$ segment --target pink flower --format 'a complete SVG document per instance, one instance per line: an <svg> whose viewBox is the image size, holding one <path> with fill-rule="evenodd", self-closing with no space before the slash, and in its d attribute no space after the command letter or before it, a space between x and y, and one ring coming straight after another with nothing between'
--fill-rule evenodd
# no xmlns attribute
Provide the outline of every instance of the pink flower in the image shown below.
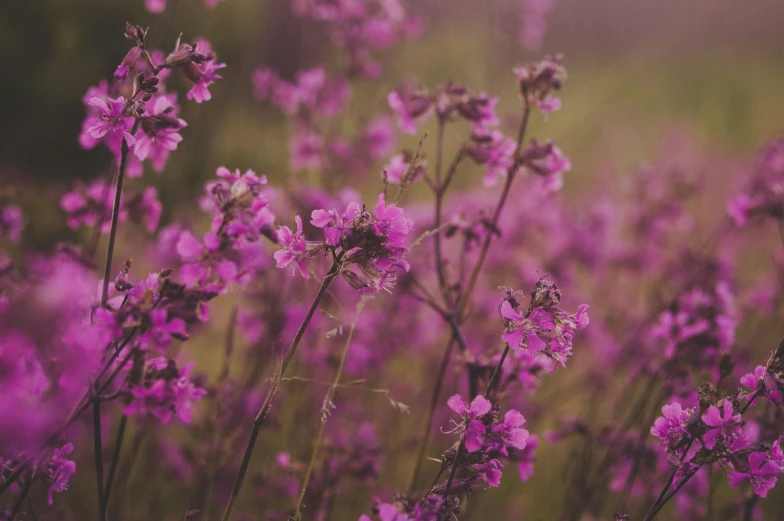
<svg viewBox="0 0 784 521"><path fill-rule="evenodd" d="M465 423L463 428L464 436L464 444L466 449L469 453L477 451L481 449L484 443L483 439L486 432L486 427L479 419L490 411L492 405L487 399L480 395L474 398L470 406L465 403L460 395L453 395L447 402L449 407L454 411L462 416Z"/></svg>
<svg viewBox="0 0 784 521"><path fill-rule="evenodd" d="M123 137L129 146L133 146L136 142L135 138L128 132L133 126L135 121L134 117L130 116L124 115L125 104L125 100L122 96L115 99L108 98L108 103L99 97L95 97L90 100L89 105L99 110L102 118L87 130L93 138L103 138L106 136L119 135Z"/></svg>
<svg viewBox="0 0 784 521"><path fill-rule="evenodd" d="M734 470L727 473L729 480L729 486L734 488L748 481L757 495L761 497L766 497L768 491L776 485L778 470L776 463L768 459L767 454L762 452L753 452L748 457L749 470L745 472Z"/></svg>
<svg viewBox="0 0 784 521"><path fill-rule="evenodd" d="M686 427L687 423L695 412L694 409L682 409L680 403L675 402L662 407L663 416L656 419L654 425L650 430L651 434L657 437L666 445L674 445L682 439L687 433Z"/></svg>
<svg viewBox="0 0 784 521"><path fill-rule="evenodd" d="M400 184L402 178L408 169L408 165L403 154L396 154L391 158L389 163L384 167L384 171L386 174L387 181L392 184Z"/></svg>
<svg viewBox="0 0 784 521"><path fill-rule="evenodd" d="M401 130L408 134L416 134L417 130L417 123L427 118L433 111L433 107L432 98L422 89L415 88L410 86L405 86L389 93L387 99L389 107L395 112L398 118L398 124Z"/></svg>
<svg viewBox="0 0 784 521"><path fill-rule="evenodd" d="M50 483L48 491L48 504L53 505L53 493L63 492L67 489L70 476L74 474L76 470L76 465L74 461L68 460L63 457L73 452L74 448L71 443L67 443L58 449L54 449L52 454L46 466L47 472L47 479Z"/></svg>
<svg viewBox="0 0 784 521"><path fill-rule="evenodd" d="M152 103L147 103L148 110L141 119L140 130L136 135L136 145L133 151L139 160L151 159L153 167L156 172L162 172L170 152L176 150L179 144L183 139L179 132L188 125L185 121L174 116L177 109L170 96L164 95L157 95Z"/></svg>
<svg viewBox="0 0 784 521"><path fill-rule="evenodd" d="M223 78L215 72L226 67L226 63L216 63L214 59L202 63L197 67L192 68L197 71L196 78L192 87L186 95L187 99L196 101L198 103L211 100L211 94L208 88L215 80Z"/></svg>
<svg viewBox="0 0 784 521"><path fill-rule="evenodd" d="M404 248L405 239L407 235L413 228L413 222L404 216L404 210L398 207L394 204L386 205L384 193L378 195L378 201L374 211L376 220L373 224L375 234L380 237L385 237L387 242L386 248L392 250L399 248Z"/></svg>
<svg viewBox="0 0 784 521"><path fill-rule="evenodd" d="M475 397L471 403L470 408L465 402L461 396L456 394L449 398L447 405L456 413L469 419L474 420L488 413L492 406L491 402L482 396L480 395Z"/></svg>
<svg viewBox="0 0 784 521"><path fill-rule="evenodd" d="M703 439L706 448L711 449L715 446L717 440L723 439L728 446L741 435L741 428L743 421L740 414L734 414L734 410L732 404L726 398L723 402L723 412L714 406L710 406L706 412L702 417L703 422L710 428L704 435Z"/></svg>
<svg viewBox="0 0 784 521"><path fill-rule="evenodd" d="M507 447L512 447L516 449L521 450L525 448L530 434L526 429L521 428L525 423L525 418L517 411L512 409L506 412L502 423L498 424L493 427L493 434L500 438L501 442L497 448L504 456L508 456Z"/></svg>
<svg viewBox="0 0 784 521"><path fill-rule="evenodd" d="M274 255L278 268L285 268L295 263L299 268L300 273L303 278L308 279L309 277L306 264L307 246L305 240L302 236L302 231L303 225L300 217L296 215L295 219L297 226L297 231L293 234L289 227L285 226L281 226L276 235L281 247Z"/></svg>

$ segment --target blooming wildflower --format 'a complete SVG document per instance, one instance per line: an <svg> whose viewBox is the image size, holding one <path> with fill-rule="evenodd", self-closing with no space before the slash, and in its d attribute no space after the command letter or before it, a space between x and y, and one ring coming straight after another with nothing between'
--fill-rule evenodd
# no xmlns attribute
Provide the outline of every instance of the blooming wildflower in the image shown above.
<svg viewBox="0 0 784 521"><path fill-rule="evenodd" d="M560 292L553 283L543 278L538 282L533 291L530 311L526 315L514 307L518 305L510 295L501 303L500 312L504 320L504 332L501 337L513 350L524 348L533 353L542 352L556 363L552 370L558 366L565 367L565 363L572 352L572 343L576 331L585 328L588 324L587 305L581 305L576 314L571 315L555 307L560 300ZM542 307L534 306L541 303Z"/></svg>
<svg viewBox="0 0 784 521"><path fill-rule="evenodd" d="M162 172L170 152L176 150L183 137L178 133L188 125L185 121L175 116L177 110L172 95L162 94L156 96L153 101L147 104L148 110L140 120L140 129L136 136L137 142L133 152L139 160L151 159L153 167L156 172Z"/></svg>
<svg viewBox="0 0 784 521"><path fill-rule="evenodd" d="M461 415L466 423L464 428L465 432L465 448L469 453L479 451L483 445L483 437L486 432L486 427L479 419L490 411L492 405L487 399L482 396L475 397L469 408L460 395L453 395L447 402L449 407L455 412Z"/></svg>
<svg viewBox="0 0 784 521"><path fill-rule="evenodd" d="M521 160L522 164L534 173L545 178L542 186L545 192L551 193L560 190L563 185L563 174L571 170L571 164L569 160L553 142L549 141L544 144L540 144L534 139L531 144L524 149L522 153Z"/></svg>
<svg viewBox="0 0 784 521"><path fill-rule="evenodd" d="M408 134L415 134L417 131L417 122L421 122L425 119L432 113L433 107L432 97L423 88L406 85L389 93L387 99L390 108L397 114L399 129Z"/></svg>
<svg viewBox="0 0 784 521"><path fill-rule="evenodd" d="M759 388L765 389L763 395L767 400L776 405L782 404L782 394L779 385L778 379L764 366L757 366L753 373L748 373L741 378L740 383L744 386L756 391Z"/></svg>
<svg viewBox="0 0 784 521"><path fill-rule="evenodd" d="M297 228L294 234L288 226L281 226L276 234L278 241L282 248L275 253L274 257L277 263L277 268L286 268L293 264L299 267L300 275L307 280L309 277L306 264L307 250L307 245L302 235L302 229L303 225L300 217L296 215L295 220Z"/></svg>
<svg viewBox="0 0 784 521"><path fill-rule="evenodd" d="M750 483L755 493L761 497L766 497L767 493L776 485L778 470L775 462L768 459L768 455L763 452L754 452L748 455L748 470L744 471L732 470L727 473L729 480L729 486L734 488L746 482Z"/></svg>
<svg viewBox="0 0 784 521"><path fill-rule="evenodd" d="M215 80L223 78L215 72L226 67L226 63L216 63L213 59L203 63L198 70L198 76L193 85L186 95L187 99L191 99L199 103L210 100L212 96L208 88Z"/></svg>
<svg viewBox="0 0 784 521"><path fill-rule="evenodd" d="M656 419L649 432L660 439L662 443L671 447L677 445L687 434L687 425L692 419L695 413L695 409L682 409L681 404L677 402L662 407L662 412L664 416Z"/></svg>
<svg viewBox="0 0 784 521"><path fill-rule="evenodd" d="M492 459L476 467L479 475L489 486L494 487L500 486L502 474L501 469L504 467L498 459Z"/></svg>
<svg viewBox="0 0 784 521"><path fill-rule="evenodd" d="M484 179L485 186L492 186L496 184L498 179L506 177L508 172L514 164L514 153L517 148L516 143L497 130L490 131L483 127L475 127L471 137L471 144L466 149L467 154L477 163L489 167Z"/></svg>
<svg viewBox="0 0 784 521"><path fill-rule="evenodd" d="M99 97L95 97L90 100L89 105L99 110L102 118L87 130L92 137L98 139L114 135L121 135L125 140L129 146L133 146L137 140L128 132L133 127L135 118L124 114L125 104L125 100L122 96L115 99L109 98L105 101Z"/></svg>
<svg viewBox="0 0 784 521"><path fill-rule="evenodd" d="M501 442L497 448L504 456L508 456L507 447L511 447L521 450L525 448L530 434L527 430L520 427L527 421L518 411L512 409L505 413L503 422L492 427L493 434L501 439Z"/></svg>
<svg viewBox="0 0 784 521"><path fill-rule="evenodd" d="M394 184L400 184L402 179L402 178L408 169L408 165L403 154L396 154L391 158L389 163L383 168L388 182Z"/></svg>
<svg viewBox="0 0 784 521"><path fill-rule="evenodd" d="M163 357L158 357L148 361L148 372L145 385L134 387L130 390L132 402L124 408L124 414L129 416L150 414L163 423L168 423L175 415L185 424L192 422L191 408L192 402L199 401L206 391L195 386L190 379L190 374L193 367L192 362L179 369L174 362Z"/></svg>
<svg viewBox="0 0 784 521"><path fill-rule="evenodd" d="M47 471L47 479L50 484L48 491L48 504L53 505L53 493L67 490L69 478L76 472L76 463L63 457L73 452L74 448L70 442L58 449L54 449L50 458L46 465Z"/></svg>
<svg viewBox="0 0 784 521"><path fill-rule="evenodd" d="M723 402L723 407L721 412L716 406L710 406L706 412L702 417L703 422L708 426L708 430L703 436L703 440L706 448L712 449L720 438L728 446L741 435L741 428L743 421L740 414L734 414L733 406L729 400L725 399Z"/></svg>

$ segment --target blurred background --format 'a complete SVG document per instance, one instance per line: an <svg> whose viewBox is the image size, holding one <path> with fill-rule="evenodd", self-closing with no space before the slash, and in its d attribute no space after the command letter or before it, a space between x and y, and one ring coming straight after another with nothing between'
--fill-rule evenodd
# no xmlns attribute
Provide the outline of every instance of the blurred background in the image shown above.
<svg viewBox="0 0 784 521"><path fill-rule="evenodd" d="M564 108L545 122L535 121L531 132L540 139L553 138L572 161L564 189L566 200L577 202L588 194L600 194L638 167L683 152L672 144L672 135L687 136L688 145L713 158L711 165L727 166L739 158L750 159L763 143L784 131L784 2L777 0L663 0L630 2L626 0L557 0L546 17L547 29L539 51L526 51L520 43L521 6L519 0L415 0L405 6L425 22L422 37L405 42L378 56L384 67L380 81L357 84L347 112L360 122L385 109L388 90L403 79L416 77L432 90L448 78L502 98L498 114L514 112L517 101L512 67L550 53L562 53L570 76L561 94ZM46 252L62 241L78 241L85 236L66 227L57 201L76 179L90 180L104 175L112 157L105 149L83 150L77 141L85 111L81 99L88 87L110 76L130 46L122 36L125 21L150 27L152 40L168 51L181 31L186 39L206 37L227 67L212 89L213 101L204 104L182 103L181 115L188 123L182 143L161 175L145 174L145 183L157 186L164 209L163 225L173 218L206 223L195 202L219 165L266 174L273 186L290 177L286 118L278 111L253 99L252 73L260 65L272 66L290 77L295 71L335 60L318 29L293 16L288 0L224 0L211 10L198 0L169 0L169 8L160 16L146 11L142 0L6 0L0 4L0 190L18 200L26 219L23 248ZM556 520L563 498L560 489L562 461L556 448L539 455L541 478L524 485L512 478L484 499L511 519ZM222 338L231 298L215 306L216 327L199 338L193 357L207 374L214 374L221 354L211 350ZM345 500L339 512L351 521L367 509L375 486ZM389 462L385 492L402 489L410 460ZM72 512L85 512L79 502L92 502L90 476L85 474L68 501ZM158 497L154 506L142 509L168 519L181 519L182 502L167 507L165 497ZM394 416L386 409L381 413L402 432L417 430L422 415ZM709 189L719 195L709 201L721 211L732 180L718 175ZM286 440L305 448L310 434L293 429L279 434L271 444L283 447ZM358 188L367 194L379 193L378 172L372 172ZM409 406L428 399L424 390L407 394ZM153 519L129 508L128 519ZM402 146L413 147L417 138L405 137ZM774 491L771 503L781 505L781 497ZM783 519L772 507L768 519ZM406 369L405 361L397 360L395 369ZM134 475L138 483L154 477ZM751 263L760 256L746 251ZM123 239L124 254L133 248ZM537 508L523 506L536 500ZM434 131L432 122L422 130Z"/></svg>

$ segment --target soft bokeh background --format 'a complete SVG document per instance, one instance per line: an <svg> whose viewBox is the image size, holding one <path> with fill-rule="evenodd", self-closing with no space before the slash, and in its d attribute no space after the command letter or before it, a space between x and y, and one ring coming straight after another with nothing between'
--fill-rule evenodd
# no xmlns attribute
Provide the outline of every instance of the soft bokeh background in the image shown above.
<svg viewBox="0 0 784 521"><path fill-rule="evenodd" d="M25 247L49 251L57 241L77 240L77 234L65 227L57 200L75 178L92 179L104 173L110 158L104 150L82 151L76 139L85 112L80 100L87 87L110 75L128 48L121 32L126 21L152 27L152 36L169 49L180 30L187 37L206 36L228 66L213 90L213 101L204 105L183 104L183 117L189 122L182 144L161 176L149 175L145 180L158 186L166 220L173 214L198 217L196 198L220 164L265 173L273 184L289 176L284 116L252 99L251 72L262 63L279 68L284 74L331 59L315 34L291 15L288 1L279 0L226 0L210 11L198 0L182 0L163 16L145 12L142 0L6 0L0 6L0 183L19 198L27 221ZM698 148L722 156L750 156L765 140L784 131L784 30L784 3L778 0L663 0L644 2L617 0L559 0L550 16L542 53L563 52L570 77L562 94L564 108L547 123L534 122L533 135L553 138L572 160L573 170L567 175L566 194L577 202L584 193L596 193L633 168L667 154L667 138L674 131L685 133ZM403 78L415 76L431 87L449 78L502 97L502 112L515 108L515 87L510 67L540 55L522 50L519 40L519 1L417 0L407 6L426 21L424 36L383 54L384 74L380 82L356 87L349 111L356 119L384 108L387 90ZM564 498L556 489L562 468L558 454L543 451L539 461L540 478L522 486L512 478L486 502L496 504L538 504L529 519L554 519ZM198 340L195 357L206 371L220 357L209 350L222 334L220 327ZM85 472L82 483L74 484L71 505L91 501L91 477ZM404 484L409 461L391 461L386 474L392 484ZM347 501L344 511L355 517L368 506L368 490ZM310 431L293 431L283 437L301 445L287 449L304 455ZM400 432L416 429L421 417L415 409L410 417L399 417ZM227 314L228 300L215 307L218 324ZM714 189L726 195L728 181L718 178ZM368 176L369 194L378 188L374 172ZM137 485L155 477L134 475ZM180 511L157 505L160 512Z"/></svg>

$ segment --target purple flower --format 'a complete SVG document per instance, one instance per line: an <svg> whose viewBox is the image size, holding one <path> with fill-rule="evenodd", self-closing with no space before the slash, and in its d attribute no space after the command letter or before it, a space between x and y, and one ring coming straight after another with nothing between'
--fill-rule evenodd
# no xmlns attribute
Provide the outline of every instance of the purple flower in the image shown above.
<svg viewBox="0 0 784 521"><path fill-rule="evenodd" d="M753 373L749 373L743 376L740 381L742 385L755 391L760 387L765 390L763 395L767 400L776 405L781 405L782 401L782 396L777 379L765 366L757 366Z"/></svg>
<svg viewBox="0 0 784 521"><path fill-rule="evenodd" d="M70 476L74 474L76 470L76 463L63 457L73 452L74 448L70 442L58 449L54 449L50 458L46 466L47 470L47 479L50 484L48 491L48 504L53 505L53 493L63 492L67 489Z"/></svg>
<svg viewBox="0 0 784 521"><path fill-rule="evenodd" d="M734 488L748 481L757 495L764 498L771 489L775 486L777 479L776 477L779 471L775 462L770 460L765 452L753 452L748 457L749 470L744 472L733 470L727 473L729 480L729 486Z"/></svg>
<svg viewBox="0 0 784 521"><path fill-rule="evenodd" d="M393 155L389 162L384 168L384 173L385 171L387 181L392 184L400 184L402 178L405 174L409 166L405 159L404 153Z"/></svg>
<svg viewBox="0 0 784 521"><path fill-rule="evenodd" d="M710 406L706 412L702 417L703 422L708 426L708 431L704 434L703 439L706 448L711 449L715 446L716 442L720 439L724 440L725 445L729 445L741 435L741 428L744 423L740 414L734 414L734 410L732 404L726 398L723 402L723 408L721 412L716 406Z"/></svg>
<svg viewBox="0 0 784 521"><path fill-rule="evenodd" d="M417 130L417 122L420 122L427 118L433 111L432 97L423 89L410 86L405 86L389 93L387 99L389 107L395 112L398 118L398 124L401 130L408 134L416 134Z"/></svg>
<svg viewBox="0 0 784 521"><path fill-rule="evenodd" d="M361 203L352 202L347 205L346 211L339 215L335 209L327 211L322 209L313 210L310 223L319 228L324 229L326 240L326 244L333 246L339 245L344 236L351 234L354 224L355 218L362 213L363 209Z"/></svg>
<svg viewBox="0 0 784 521"><path fill-rule="evenodd" d="M492 405L487 399L480 395L474 398L470 406L466 404L460 395L453 395L447 402L448 406L455 412L461 415L465 423L464 429L465 435L464 441L467 452L475 452L481 449L483 445L483 438L486 432L486 427L479 419L490 411Z"/></svg>
<svg viewBox="0 0 784 521"><path fill-rule="evenodd" d="M650 430L651 434L659 438L665 445L674 446L684 438L687 434L687 424L695 413L695 409L682 409L680 403L675 402L662 407L663 416L656 419L653 426Z"/></svg>
<svg viewBox="0 0 784 521"><path fill-rule="evenodd" d="M98 97L94 97L90 100L89 105L99 110L101 114L100 120L86 130L94 138L99 139L107 136L119 135L123 137L129 146L133 146L136 142L135 138L129 133L135 122L135 118L124 114L125 104L125 100L122 96L115 99L110 98L106 101Z"/></svg>
<svg viewBox="0 0 784 521"><path fill-rule="evenodd" d="M376 235L386 239L386 248L391 251L395 251L401 248L407 250L404 245L407 234L413 230L413 222L404 216L404 210L398 207L394 204L386 205L384 194L379 194L377 204L374 210L376 220L373 224L373 228Z"/></svg>
<svg viewBox="0 0 784 521"><path fill-rule="evenodd" d="M156 95L153 102L147 104L148 110L140 120L140 130L136 135L136 145L133 151L139 160L151 159L153 167L157 173L162 171L168 158L170 152L176 150L179 144L183 139L179 132L188 125L185 121L175 116L177 109L172 95Z"/></svg>
<svg viewBox="0 0 784 521"><path fill-rule="evenodd" d="M497 448L504 456L508 456L508 447L512 447L516 449L521 450L525 448L530 435L526 429L521 428L525 423L525 418L517 411L512 409L505 413L503 422L494 426L492 429L493 435L501 440Z"/></svg>
<svg viewBox="0 0 784 521"><path fill-rule="evenodd" d="M281 226L276 234L279 243L282 248L273 254L279 268L286 268L295 263L299 268L300 273L303 278L308 279L309 277L306 264L307 250L307 245L302 235L302 229L303 225L300 217L296 215L295 220L297 227L295 234L286 226Z"/></svg>
<svg viewBox="0 0 784 521"><path fill-rule="evenodd" d="M193 65L190 70L195 71L188 76L195 81L186 95L187 99L196 101L198 103L211 100L211 94L208 88L215 80L223 78L215 72L226 67L226 63L216 63L214 59L202 63L198 66Z"/></svg>

